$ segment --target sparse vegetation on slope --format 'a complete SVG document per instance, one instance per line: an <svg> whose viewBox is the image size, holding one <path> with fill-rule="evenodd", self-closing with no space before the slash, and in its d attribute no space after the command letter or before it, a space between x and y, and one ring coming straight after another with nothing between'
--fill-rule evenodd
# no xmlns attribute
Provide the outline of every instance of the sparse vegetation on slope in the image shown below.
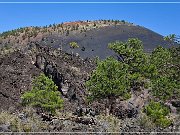
<svg viewBox="0 0 180 135"><path fill-rule="evenodd" d="M171 35L165 38L168 42L162 41L162 36L142 27L131 24L124 21L113 20L83 21L55 24L43 27L28 27L1 34L0 39L1 50L0 57L0 88L0 101L2 105L0 109L9 111L0 113L0 131L20 131L24 132L47 131L78 131L82 132L93 131L111 132L115 131L119 132L164 131L179 131L180 89L180 56L180 47L167 49L168 48L165 43L169 43L169 47L177 45L175 36ZM165 47L159 46L151 53L145 53L144 48L147 44L143 45L147 40L151 49L162 43ZM30 114L24 110L24 106L29 106L34 107ZM100 56L100 59L90 59L89 57ZM46 46L54 46L59 49L53 49ZM109 42L109 48L106 47ZM32 81L36 76L37 78Z"/></svg>
<svg viewBox="0 0 180 135"><path fill-rule="evenodd" d="M92 101L92 100L97 99L97 100L100 99L107 98L106 109L108 109L106 113L109 114L109 110L111 113L112 104L113 100L114 100L120 96L121 97L124 99L126 99L130 98L130 85L128 69L128 65L123 63L118 62L118 61L113 58L107 58L107 59L103 61L98 63L98 65L96 69L92 74L92 75L89 81L86 82L86 85L89 89L90 94L88 98Z"/></svg>
<svg viewBox="0 0 180 135"><path fill-rule="evenodd" d="M145 78L149 75L151 71L146 69L151 69L149 68L150 64L148 62L148 56L147 54L143 52L143 46L142 41L141 41L137 39L129 39L126 43L122 42L118 42L111 43L109 44L109 48L116 52L119 56L118 57L119 61L120 61L128 65L128 73L131 74L131 86L132 88L141 90L145 85L145 81L147 83L146 79Z"/></svg>
<svg viewBox="0 0 180 135"><path fill-rule="evenodd" d="M157 126L166 127L170 125L171 124L171 120L166 117L167 116L168 116L170 112L169 109L160 103L158 102L151 101L145 108L145 112Z"/></svg>
<svg viewBox="0 0 180 135"><path fill-rule="evenodd" d="M24 108L22 112L23 113L17 114L13 114L9 112L6 111L0 112L0 132L33 132L41 132L48 131L49 125L45 122L41 120L40 116L37 115L35 110L31 108Z"/></svg>
<svg viewBox="0 0 180 135"><path fill-rule="evenodd" d="M2 47L6 44L10 44L12 48L21 48L27 45L28 43L36 41L41 42L42 45L51 46L56 48L59 47L64 51L71 53L71 49L68 44L73 41L75 41L79 44L79 49L75 49L74 54L77 53L83 58L89 57L91 58L97 56L101 57L99 59L104 59L108 56L115 54L107 48L107 43L118 40L124 41L129 38L133 38L135 37L141 39L145 45L144 48L147 52L151 52L156 46L160 44L164 46L170 43L168 41L164 41L162 36L158 34L143 27L129 23L123 20L122 21L116 20L102 20L92 21L86 20L88 21L80 21L48 25L50 26L36 27L32 27L34 26L29 27L21 28L11 31L5 32L0 35L0 47ZM85 50L84 51L80 51L83 47ZM102 53L102 49L104 50L105 53Z"/></svg>
<svg viewBox="0 0 180 135"><path fill-rule="evenodd" d="M174 70L174 66L171 51L167 49L160 47L156 48L150 57L149 55L143 52L142 43L139 39L129 39L126 43L116 41L116 42L109 44L109 48L115 51L118 55L118 61L112 58L108 58L103 61L99 62L96 69L92 74L89 81L87 81L87 86L90 93L90 97L97 99L108 98L108 103L104 103L110 105L115 102L112 100L118 97L118 96L125 97L130 94L130 92L142 91L146 89L150 90L153 96L151 100L159 100L165 103L166 101L179 98L179 83L174 76L174 75L179 73L179 70ZM170 125L171 121L165 118L169 113L168 109L159 103L153 101L145 108L148 116L150 116L153 122L159 126L165 127ZM176 60L176 62L180 60Z"/></svg>
<svg viewBox="0 0 180 135"><path fill-rule="evenodd" d="M61 109L63 104L63 101L60 96L60 92L58 90L57 92L57 87L52 80L47 77L43 74L40 75L40 76L36 78L33 82L33 87L31 91L29 92L24 93L21 98L22 100L22 104L25 105L30 105L35 107L39 107L45 110L46 111L53 113L55 113L56 108L57 109Z"/></svg>

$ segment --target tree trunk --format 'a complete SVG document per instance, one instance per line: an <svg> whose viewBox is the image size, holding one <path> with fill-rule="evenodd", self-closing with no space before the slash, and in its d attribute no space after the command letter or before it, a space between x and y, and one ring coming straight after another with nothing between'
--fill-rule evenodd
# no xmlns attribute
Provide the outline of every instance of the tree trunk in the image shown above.
<svg viewBox="0 0 180 135"><path fill-rule="evenodd" d="M106 103L106 107L105 105L106 109L106 116L111 115L109 114L113 112L113 107L115 99L115 97L111 96L107 98Z"/></svg>
<svg viewBox="0 0 180 135"><path fill-rule="evenodd" d="M108 116L110 115L110 111L109 107L110 107L109 103L109 99L110 98L106 99L105 109L106 113L105 111L107 117Z"/></svg>

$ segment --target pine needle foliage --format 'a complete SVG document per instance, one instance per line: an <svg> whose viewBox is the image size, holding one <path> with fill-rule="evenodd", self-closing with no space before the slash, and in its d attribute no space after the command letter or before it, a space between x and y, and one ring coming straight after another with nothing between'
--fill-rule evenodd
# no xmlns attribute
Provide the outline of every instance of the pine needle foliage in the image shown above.
<svg viewBox="0 0 180 135"><path fill-rule="evenodd" d="M53 113L55 113L56 108L57 109L61 109L63 105L63 101L61 97L60 98L60 93L57 89L57 87L52 80L47 77L43 74L40 75L40 76L36 78L33 82L32 90L23 94L21 97L22 101L22 104L26 106L29 105L35 107L39 107L45 110L46 111Z"/></svg>

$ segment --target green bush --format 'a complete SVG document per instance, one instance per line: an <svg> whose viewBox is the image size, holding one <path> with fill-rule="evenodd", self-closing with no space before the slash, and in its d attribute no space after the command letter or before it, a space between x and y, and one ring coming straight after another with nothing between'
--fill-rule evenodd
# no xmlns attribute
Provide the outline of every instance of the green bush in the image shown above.
<svg viewBox="0 0 180 135"><path fill-rule="evenodd" d="M71 42L69 43L70 47L74 49L75 48L79 48L79 44L78 46L77 42Z"/></svg>
<svg viewBox="0 0 180 135"><path fill-rule="evenodd" d="M171 54L169 50L160 46L156 48L155 48L151 55L150 56L150 62L157 67L158 71L158 73L164 75L162 76L166 76L170 73L166 71L169 70L169 66L171 62L172 64L172 58Z"/></svg>
<svg viewBox="0 0 180 135"><path fill-rule="evenodd" d="M175 92L175 89L176 85L174 81L172 81L166 77L160 76L162 77L157 78L153 80L152 81L152 94L159 99L163 101L170 100L171 100L171 99L173 96Z"/></svg>
<svg viewBox="0 0 180 135"><path fill-rule="evenodd" d="M169 112L170 113L169 109L160 103L158 102L151 101L145 108L145 112L150 118L157 126L164 127L164 128L170 125L171 124L171 120L170 120L165 116L168 116Z"/></svg>
<svg viewBox="0 0 180 135"><path fill-rule="evenodd" d="M24 93L21 97L23 106L24 105L30 105L34 107L39 107L43 109L52 113L55 113L56 108L57 109L61 109L63 104L63 101L60 96L60 92L57 89L57 87L52 80L47 77L43 74L40 75L40 76L36 78L33 82L33 86L31 91Z"/></svg>
<svg viewBox="0 0 180 135"><path fill-rule="evenodd" d="M149 58L147 54L143 52L143 46L142 41L139 40L135 38L131 38L126 42L122 42L118 41L111 43L110 43L108 47L119 55L119 58L122 60L120 61L128 65L128 71L131 75L131 87L135 89L139 88L143 86L145 81L146 81L146 77L148 77L155 74L155 70L153 66L149 64Z"/></svg>
<svg viewBox="0 0 180 135"><path fill-rule="evenodd" d="M129 67L132 71L136 70L140 71L139 68L143 66L145 65L143 65L146 60L146 56L144 52L143 51L143 46L142 41L138 40L139 39L130 38L126 43L117 41L109 44L108 47L115 52L121 57L123 62L131 66Z"/></svg>
<svg viewBox="0 0 180 135"><path fill-rule="evenodd" d="M112 58L108 58L103 61L99 62L98 63L96 70L92 73L92 75L88 81L87 80L86 85L90 92L89 99L93 100L96 99L104 99L106 98L110 101L105 105L111 106L111 100L112 100L119 96L126 99L130 97L130 85L128 69L128 65L120 62Z"/></svg>
<svg viewBox="0 0 180 135"><path fill-rule="evenodd" d="M166 100L174 98L177 98L177 100L180 96L180 86L179 79L180 81L179 72L179 64L180 62L179 48L175 48L167 49L159 46L155 49L154 50L150 56L150 60L151 64L155 66L157 70L158 73L151 78L153 88L152 86L152 89L153 95L160 99L161 100Z"/></svg>
<svg viewBox="0 0 180 135"><path fill-rule="evenodd" d="M169 42L170 45L180 44L180 36L179 35L171 34L169 35L164 37L164 40Z"/></svg>

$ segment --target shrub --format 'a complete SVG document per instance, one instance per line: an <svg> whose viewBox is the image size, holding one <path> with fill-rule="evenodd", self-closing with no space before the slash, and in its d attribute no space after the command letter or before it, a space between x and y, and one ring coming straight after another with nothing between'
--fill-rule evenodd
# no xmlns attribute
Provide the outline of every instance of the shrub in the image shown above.
<svg viewBox="0 0 180 135"><path fill-rule="evenodd" d="M126 43L117 41L109 44L108 47L119 55L119 60L129 65L129 69L128 70L132 73L139 73L144 74L147 68L148 70L148 65L147 54L143 52L143 46L142 41L139 40L135 38L130 38Z"/></svg>
<svg viewBox="0 0 180 135"><path fill-rule="evenodd" d="M179 35L171 34L169 35L164 37L164 40L168 41L170 44L171 45L180 44L180 36Z"/></svg>
<svg viewBox="0 0 180 135"><path fill-rule="evenodd" d="M171 54L169 50L160 46L156 48L155 48L150 57L150 60L152 64L156 66L159 72L159 74L166 75L170 72L167 72L168 69L169 71L169 67L168 65L172 62L172 58Z"/></svg>
<svg viewBox="0 0 180 135"><path fill-rule="evenodd" d="M70 47L74 49L75 48L79 48L79 44L78 46L77 42L71 42L69 43Z"/></svg>
<svg viewBox="0 0 180 135"><path fill-rule="evenodd" d="M30 105L35 107L39 107L43 109L52 113L55 113L55 110L58 109L62 108L63 102L63 101L60 96L60 92L57 89L57 87L52 80L47 77L43 74L40 75L40 76L36 78L33 82L33 86L31 91L24 93L21 98L22 100L22 104L25 105Z"/></svg>
<svg viewBox="0 0 180 135"><path fill-rule="evenodd" d="M170 113L169 109L160 103L158 102L151 101L145 108L145 112L150 118L157 126L164 127L164 128L170 125L171 124L171 120L169 120L166 116Z"/></svg>
<svg viewBox="0 0 180 135"><path fill-rule="evenodd" d="M179 98L180 96L180 92L179 73L179 62L180 64L178 49L180 48L175 48L167 49L159 46L153 51L150 57L150 60L151 64L155 66L157 70L157 75L155 75L152 79L151 77L152 85L152 91L154 95L155 96L161 100L166 100L174 98Z"/></svg>
<svg viewBox="0 0 180 135"><path fill-rule="evenodd" d="M112 43L110 43L108 47L119 55L118 57L119 61L120 61L128 65L128 70L131 75L131 87L134 87L135 90L138 87L142 87L146 78L147 77L151 76L151 74L155 75L154 74L155 71L153 66L149 64L149 62L148 58L149 58L147 54L143 52L143 46L142 41L139 40L135 38L131 38L126 42L121 42L117 41Z"/></svg>
<svg viewBox="0 0 180 135"><path fill-rule="evenodd" d="M126 99L130 97L130 86L128 69L128 65L120 62L112 58L108 58L103 61L99 62L98 63L96 70L92 73L92 75L88 81L87 80L86 85L89 90L90 94L88 98L92 100L97 99L108 99L108 101L106 104L107 108L105 109L110 109L109 111L111 111L111 102L114 99L119 96Z"/></svg>
<svg viewBox="0 0 180 135"><path fill-rule="evenodd" d="M165 100L171 99L175 92L175 89L176 85L174 81L172 81L166 77L162 77L164 76L157 78L152 81L152 94L157 98L163 101L167 101Z"/></svg>

